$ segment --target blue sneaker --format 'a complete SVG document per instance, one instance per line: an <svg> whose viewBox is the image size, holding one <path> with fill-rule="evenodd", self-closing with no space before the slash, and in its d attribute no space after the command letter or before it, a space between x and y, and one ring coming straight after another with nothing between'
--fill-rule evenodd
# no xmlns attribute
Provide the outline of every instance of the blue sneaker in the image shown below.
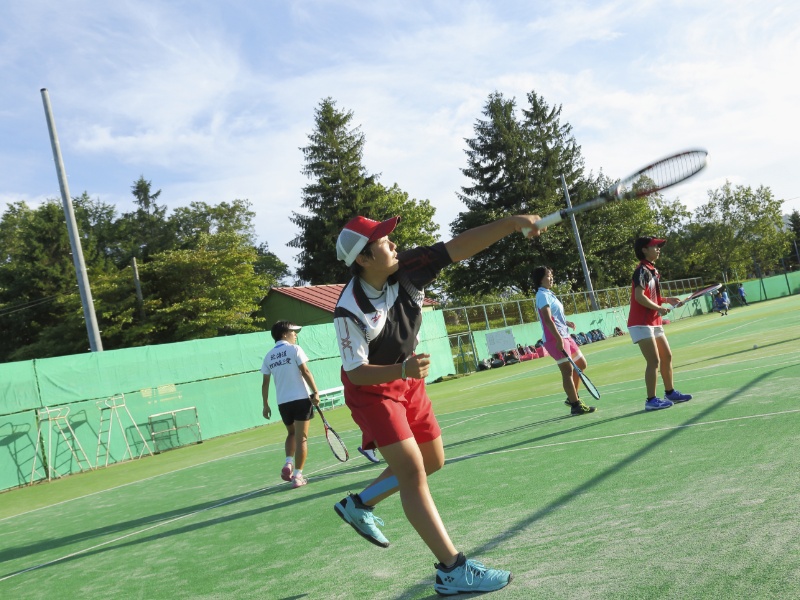
<svg viewBox="0 0 800 600"><path fill-rule="evenodd" d="M687 394L683 394L676 389L674 389L670 394L666 394L665 397L668 401L669 400L674 403L679 403L688 401L692 399L692 395Z"/></svg>
<svg viewBox="0 0 800 600"><path fill-rule="evenodd" d="M435 565L437 571L434 589L438 595L453 595L461 593L476 593L496 591L505 587L512 579L512 575L509 571L490 569L479 562L474 560L467 560L463 554L459 553L456 565L448 569L440 563Z"/></svg>
<svg viewBox="0 0 800 600"><path fill-rule="evenodd" d="M334 509L339 516L346 522L352 526L360 535L375 545L385 548L389 546L389 541L381 532L375 524L384 525L384 521L378 517L374 516L370 507L363 504L356 499L354 495L350 494L342 500L334 505Z"/></svg>
<svg viewBox="0 0 800 600"><path fill-rule="evenodd" d="M669 408L673 406L673 402L669 400L662 399L657 397L651 399L646 401L645 406L645 410L649 411L665 409Z"/></svg>
<svg viewBox="0 0 800 600"><path fill-rule="evenodd" d="M366 450L359 446L357 451L367 458L370 462L375 463L379 463L380 459L376 455L375 450L368 449Z"/></svg>

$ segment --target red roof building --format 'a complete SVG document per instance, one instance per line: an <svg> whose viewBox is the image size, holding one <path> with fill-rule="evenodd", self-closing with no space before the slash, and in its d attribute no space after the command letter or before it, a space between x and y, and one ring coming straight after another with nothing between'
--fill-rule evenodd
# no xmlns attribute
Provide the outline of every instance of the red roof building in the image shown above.
<svg viewBox="0 0 800 600"><path fill-rule="evenodd" d="M261 313L266 319L266 328L269 329L274 322L280 320L289 320L302 326L332 323L334 308L346 284L332 284L313 286L272 288L263 302ZM436 306L436 302L426 298L423 304L423 310L431 310Z"/></svg>

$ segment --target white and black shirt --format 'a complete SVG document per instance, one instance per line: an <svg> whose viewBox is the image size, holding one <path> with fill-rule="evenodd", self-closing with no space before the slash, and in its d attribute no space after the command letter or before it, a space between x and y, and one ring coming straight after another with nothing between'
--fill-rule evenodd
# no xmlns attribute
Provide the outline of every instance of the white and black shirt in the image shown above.
<svg viewBox="0 0 800 600"><path fill-rule="evenodd" d="M424 286L433 281L441 270L453 262L442 242L426 247L420 247L398 254L399 270L389 278L382 290L376 290L359 278L352 279L342 292L334 312L334 323L339 341L339 347L344 370L351 371L365 364L380 365L390 365L400 363L413 354L418 342L418 335L422 320L421 314L424 297Z"/></svg>

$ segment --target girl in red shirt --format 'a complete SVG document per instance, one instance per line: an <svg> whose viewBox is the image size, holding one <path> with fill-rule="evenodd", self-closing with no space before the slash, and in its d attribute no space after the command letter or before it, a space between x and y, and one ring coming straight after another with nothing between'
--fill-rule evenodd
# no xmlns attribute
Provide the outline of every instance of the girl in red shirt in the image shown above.
<svg viewBox="0 0 800 600"><path fill-rule="evenodd" d="M660 277L654 263L660 257L661 249L667 240L646 236L636 239L634 246L635 253L640 262L633 274L628 328L632 342L638 345L646 361L645 381L647 390L646 411L659 410L671 407L675 403L684 402L692 399L691 395L683 394L674 388L673 379L672 353L662 325L662 316L668 313L670 308L662 306L665 302L673 306L679 302L679 298L661 296ZM665 398L659 398L656 393L657 379L659 369L665 389Z"/></svg>

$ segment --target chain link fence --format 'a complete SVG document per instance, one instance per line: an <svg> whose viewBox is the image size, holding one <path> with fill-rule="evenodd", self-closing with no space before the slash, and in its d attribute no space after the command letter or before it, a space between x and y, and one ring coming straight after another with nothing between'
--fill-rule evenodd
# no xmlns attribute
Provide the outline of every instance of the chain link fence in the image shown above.
<svg viewBox="0 0 800 600"><path fill-rule="evenodd" d="M457 375L477 370L477 355L472 332L504 328L538 321L534 298L523 299L453 308L442 309ZM631 297L630 286L594 290L595 301L600 310L629 306ZM592 312L592 304L590 292L578 292L558 297L564 305L565 314L569 315ZM660 282L665 296L677 296L689 293L704 286L702 277Z"/></svg>

